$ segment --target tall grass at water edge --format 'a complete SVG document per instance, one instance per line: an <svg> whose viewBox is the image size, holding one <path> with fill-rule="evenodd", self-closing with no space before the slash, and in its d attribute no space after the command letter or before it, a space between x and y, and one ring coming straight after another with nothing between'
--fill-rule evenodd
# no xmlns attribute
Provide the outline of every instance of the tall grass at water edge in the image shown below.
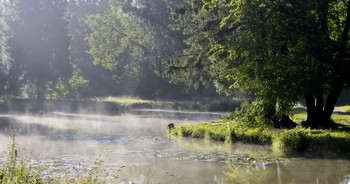
<svg viewBox="0 0 350 184"><path fill-rule="evenodd" d="M299 127L289 130L280 130L257 128L249 128L236 124L230 123L206 122L208 123L203 123L187 125L180 125L172 130L168 130L169 135L188 137L195 138L199 138L216 141L239 142L255 144L271 145L276 152L286 155L304 154L316 156L334 157L339 156L348 157L350 152L350 133L346 131L332 130L313 130L306 128Z"/></svg>

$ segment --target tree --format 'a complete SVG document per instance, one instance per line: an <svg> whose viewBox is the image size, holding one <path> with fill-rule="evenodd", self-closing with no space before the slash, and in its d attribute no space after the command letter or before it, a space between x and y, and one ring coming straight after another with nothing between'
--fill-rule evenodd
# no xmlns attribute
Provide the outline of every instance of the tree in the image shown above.
<svg viewBox="0 0 350 184"><path fill-rule="evenodd" d="M51 82L56 83L60 77L62 80L67 81L71 73L71 65L69 59L69 45L70 37L68 36L67 21L65 18L66 7L67 3L65 0L21 0L17 2L16 10L18 13L18 19L10 24L13 31L13 37L11 40L11 52L14 62L22 71L25 79L30 83L35 84L36 88L37 99L41 100L45 99L46 91L46 83Z"/></svg>
<svg viewBox="0 0 350 184"><path fill-rule="evenodd" d="M184 2L174 5L173 5L171 14L174 21L171 26L172 30L181 31L183 35L181 39L184 41L184 44L178 53L170 57L163 62L163 75L169 78L172 82L179 83L184 83L195 88L198 88L204 86L208 87L212 85L213 80L212 71L212 63L209 52L212 45L217 43L225 30L218 30L217 28L225 13L224 9L209 11L202 11L203 3L199 0L185 0Z"/></svg>
<svg viewBox="0 0 350 184"><path fill-rule="evenodd" d="M100 13L103 14L107 10L108 6L108 1L94 0L75 0L68 3L67 13L69 17L69 33L72 37L70 44L70 50L71 62L74 69L74 73L77 73L86 80L88 81L89 85L84 85L85 89L79 88L80 91L78 91L80 97L103 96L111 95L115 95L119 94L118 86L115 80L113 80L113 74L111 71L104 68L99 65L93 65L93 58L88 52L90 48L88 42L85 38L90 34L90 30L88 26L85 22L88 16ZM72 80L75 81L74 76L74 74Z"/></svg>
<svg viewBox="0 0 350 184"><path fill-rule="evenodd" d="M109 1L110 7L106 12L89 17L87 22L91 30L88 40L91 47L90 52L94 59L94 63L109 69L114 72L119 86L122 88L131 90L127 94L133 94L145 97L167 97L178 94L182 91L183 86L177 85L170 85L167 79L163 79L158 75L163 75L163 67L162 62L173 55L181 52L183 48L183 36L181 32L172 29L168 26L173 22L170 18L170 8L173 3L177 3L177 1L159 0L161 1Z"/></svg>
<svg viewBox="0 0 350 184"><path fill-rule="evenodd" d="M307 122L311 127L332 126L331 117L341 90L349 84L350 75L349 48L350 6L349 2L337 0L307 1L280 0L276 1L265 0L261 1L238 0L220 1L205 0L205 9L210 9L222 6L228 8L230 13L221 20L220 29L232 29L230 41L211 45L211 54L215 59L215 63L224 63L226 71L217 71L220 78L230 84L229 89L237 88L250 94L255 101L256 108L261 108L260 115L268 114L274 108L279 116L288 115L293 105L298 101L299 97L305 97L308 118ZM323 100L324 94L327 94L327 100ZM219 75L223 72L227 75Z"/></svg>

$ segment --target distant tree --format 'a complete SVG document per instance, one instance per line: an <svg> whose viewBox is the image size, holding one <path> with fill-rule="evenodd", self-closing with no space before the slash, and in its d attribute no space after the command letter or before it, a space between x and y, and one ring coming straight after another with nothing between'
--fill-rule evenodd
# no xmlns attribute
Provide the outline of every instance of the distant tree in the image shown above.
<svg viewBox="0 0 350 184"><path fill-rule="evenodd" d="M130 90L127 94L149 97L171 96L171 93L182 91L183 86L170 85L168 81L159 76L163 74L162 61L181 51L183 44L183 38L181 32L172 30L169 25L172 21L170 18L170 8L174 1L160 0L162 1L109 1L110 8L104 13L90 16L87 22L91 30L88 40L91 47L90 52L94 59L94 63L109 69L114 72L120 88Z"/></svg>
<svg viewBox="0 0 350 184"><path fill-rule="evenodd" d="M79 73L85 80L89 81L89 85L84 87L85 89L79 88L84 91L78 91L80 97L98 96L115 95L120 94L118 90L118 85L114 79L113 81L113 72L98 65L93 65L93 58L88 52L90 48L88 42L85 38L90 34L90 30L88 25L85 22L88 16L100 13L101 14L105 12L108 7L108 1L94 0L75 0L69 2L67 12L69 19L69 33L72 37L70 44L70 49L71 61L75 71L75 73Z"/></svg>
<svg viewBox="0 0 350 184"><path fill-rule="evenodd" d="M0 4L0 83L1 87L0 88L0 92L1 96L8 97L12 95L18 95L19 91L18 75L14 75L15 68L12 61L10 50L11 50L10 45L10 40L13 35L10 25L11 22L16 19L16 13L14 10L15 3L12 1L2 1Z"/></svg>
<svg viewBox="0 0 350 184"><path fill-rule="evenodd" d="M232 90L228 90L226 89L223 81L219 82L218 72L214 71L220 71L220 75L225 75L225 67L214 61L210 54L211 46L216 44L229 42L230 29L218 29L221 21L224 17L228 15L228 11L226 7L213 8L209 10L203 10L203 2L200 0L187 0L172 6L171 17L174 22L172 23L171 28L174 30L180 31L183 35L183 41L185 45L182 47L181 51L165 60L163 64L163 75L169 78L172 82L179 83L184 83L199 89L202 86L211 86L213 82L215 83L217 88L222 92L232 93Z"/></svg>
<svg viewBox="0 0 350 184"><path fill-rule="evenodd" d="M222 63L225 69L217 72L222 80L229 84L228 89L237 88L251 94L254 100L254 109L259 109L260 115L266 114L274 108L280 116L289 114L293 105L298 101L300 97L304 97L307 108L307 122L311 127L332 126L331 116L342 88L348 87L350 81L349 42L350 16L350 2L338 0L286 1L267 1L234 0L224 1L204 0L206 3L204 9L211 9L219 7L225 7L229 9L229 14L222 18L219 29L232 29L229 39L225 42L211 45L211 53L215 63ZM322 99L326 93L327 99Z"/></svg>
<svg viewBox="0 0 350 184"><path fill-rule="evenodd" d="M36 88L36 93L37 99L41 100L45 99L47 83L51 82L54 83L59 82L58 78L67 82L72 70L69 58L69 46L70 38L68 35L68 23L65 17L67 2L64 0L19 0L16 5L16 10L18 15L18 19L10 24L13 31L13 37L11 40L11 52L14 62L22 72L23 76L27 82L34 84Z"/></svg>

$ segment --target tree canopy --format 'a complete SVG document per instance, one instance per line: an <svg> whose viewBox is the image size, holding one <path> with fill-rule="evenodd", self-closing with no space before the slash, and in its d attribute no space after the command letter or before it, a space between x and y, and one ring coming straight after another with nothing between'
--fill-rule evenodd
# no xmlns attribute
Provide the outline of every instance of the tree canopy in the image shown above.
<svg viewBox="0 0 350 184"><path fill-rule="evenodd" d="M64 0L13 0L0 2L0 55L1 63L0 82L4 84L1 90L1 94L20 93L26 91L34 91L38 99L55 98L62 96L117 95L126 94L147 97L167 97L188 91L189 87L202 90L205 86L212 90L214 85L218 91L231 95L243 94L249 100L244 108L249 107L240 111L241 117L259 117L274 120L291 115L292 107L297 103L304 103L307 107L308 118L306 123L313 127L332 126L331 116L333 112L341 91L349 86L350 78L349 43L350 15L350 6L348 1L340 0L315 0L307 1L281 0L173 0L143 1L125 0L121 1L81 0L68 1ZM89 87L100 89L89 93L83 91Z"/></svg>
<svg viewBox="0 0 350 184"><path fill-rule="evenodd" d="M207 0L203 8L211 10L223 6L229 9L229 14L221 20L220 29L232 29L230 38L227 42L211 45L211 53L217 63L224 61L227 71L230 71L228 75L217 75L223 80L231 84L228 88L237 88L251 94L262 114L267 114L271 108L275 108L279 114L288 114L292 106L303 96L308 110L308 123L314 127L322 124L327 126L331 124L330 118L342 89L349 84L349 57L348 52L350 15L349 2L333 0L311 1L271 1L267 0L261 1L236 0L226 1L211 1ZM324 102L323 98L324 94L327 98Z"/></svg>
<svg viewBox="0 0 350 184"><path fill-rule="evenodd" d="M86 21L92 31L88 37L88 41L91 47L89 53L94 57L94 63L102 66L116 73L116 79L121 88L129 89L130 85L134 85L134 91L143 91L143 94L149 97L156 96L167 96L171 95L173 90L184 91L184 87L180 85L170 85L167 79L160 77L168 75L164 71L163 63L173 56L182 52L184 45L183 41L184 37L181 31L171 29L169 25L174 22L170 18L170 13L171 7L178 2L174 1L160 0L162 1L109 1L109 8L105 12L90 16ZM152 81L151 85L146 81Z"/></svg>
<svg viewBox="0 0 350 184"><path fill-rule="evenodd" d="M13 31L13 37L10 44L12 49L11 54L15 63L24 76L21 76L26 83L34 84L36 88L36 95L38 99L44 99L45 97L47 86L47 82L51 82L55 83L60 80L68 80L72 70L69 57L69 43L70 39L68 35L68 31L67 27L68 23L65 16L67 2L64 0L40 1L22 0L17 2L15 7L18 18L10 24Z"/></svg>

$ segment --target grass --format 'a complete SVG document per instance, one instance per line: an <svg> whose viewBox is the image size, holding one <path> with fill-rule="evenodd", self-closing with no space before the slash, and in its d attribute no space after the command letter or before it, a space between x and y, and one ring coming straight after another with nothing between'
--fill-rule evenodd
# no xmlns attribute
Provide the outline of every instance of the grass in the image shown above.
<svg viewBox="0 0 350 184"><path fill-rule="evenodd" d="M333 113L332 117L331 117L333 121L339 124L346 125L350 126L350 105L345 105L347 106L342 106L338 107L341 112L337 111ZM301 105L296 105L298 106L294 107L293 112L294 113L292 117L291 118L293 121L300 124L301 122L306 121L307 116L306 111L306 107L305 107Z"/></svg>
<svg viewBox="0 0 350 184"><path fill-rule="evenodd" d="M285 131L278 134L275 138L273 142L274 147L286 154L305 153L309 153L315 156L327 156L331 157L340 155L349 156L350 150L350 133L344 131L322 130L312 130L299 127L294 129Z"/></svg>
<svg viewBox="0 0 350 184"><path fill-rule="evenodd" d="M234 142L238 142L258 144L269 145L273 146L274 150L285 155L303 154L323 157L350 156L350 132L341 129L333 130L315 130L299 127L289 130L278 130L266 128L248 128L241 125L230 122L206 122L208 123L203 123L187 125L179 125L174 129L169 131L169 135L197 138L202 138L208 140ZM350 119L349 115L335 114L333 119L344 124L350 125ZM307 116L300 112L297 117Z"/></svg>
<svg viewBox="0 0 350 184"><path fill-rule="evenodd" d="M350 112L350 105L344 105L346 106L341 106L340 109L345 112Z"/></svg>
<svg viewBox="0 0 350 184"><path fill-rule="evenodd" d="M252 129L244 128L236 124L228 123L207 122L207 123L194 124L188 125L179 125L174 129L169 131L170 136L171 135L196 138L201 138L209 140L218 141L239 142L248 143L267 144L271 144L273 135L272 132L257 128Z"/></svg>
<svg viewBox="0 0 350 184"><path fill-rule="evenodd" d="M129 106L142 105L157 106L168 105L172 105L175 103L168 101L159 101L142 99L137 97L123 96L107 96L109 97L97 98L92 99L101 102L111 102L116 103L122 106Z"/></svg>

